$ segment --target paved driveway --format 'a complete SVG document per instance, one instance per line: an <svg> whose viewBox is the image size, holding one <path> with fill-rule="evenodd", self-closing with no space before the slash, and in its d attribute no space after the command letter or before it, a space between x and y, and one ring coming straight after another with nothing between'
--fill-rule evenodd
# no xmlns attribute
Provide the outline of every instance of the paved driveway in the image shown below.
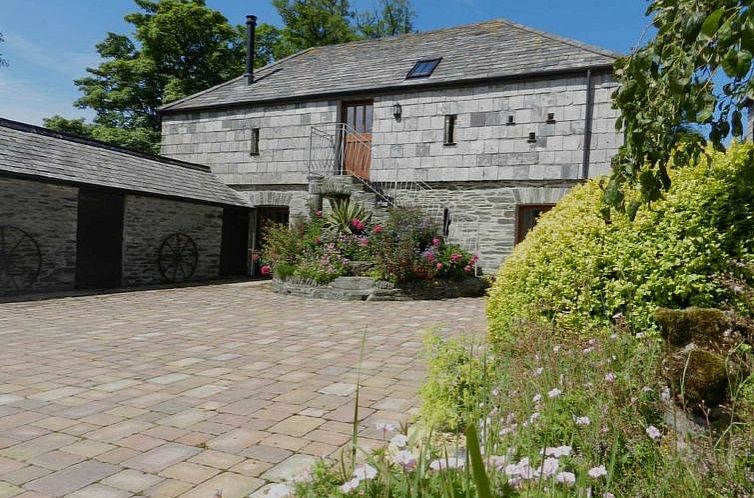
<svg viewBox="0 0 754 498"><path fill-rule="evenodd" d="M435 325L448 334L484 332L483 299L467 299L434 302L346 303L277 296L258 284L243 283L58 299L33 302L0 304L0 498L56 496L115 498L135 496L213 498L221 488L223 498L247 496L268 482L290 479L319 456L336 456L351 434L357 372L361 362L362 375L360 396L361 442L367 448L380 443L383 435L374 424L404 420L417 410L415 394L424 370L418 358L424 330ZM366 330L365 356L360 363L360 343Z"/></svg>

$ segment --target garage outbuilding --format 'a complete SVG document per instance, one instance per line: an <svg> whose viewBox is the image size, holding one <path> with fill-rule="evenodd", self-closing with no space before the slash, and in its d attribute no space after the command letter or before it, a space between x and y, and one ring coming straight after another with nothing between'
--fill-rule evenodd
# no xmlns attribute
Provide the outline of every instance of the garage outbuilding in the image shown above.
<svg viewBox="0 0 754 498"><path fill-rule="evenodd" d="M208 167L163 157L146 155L96 141L60 133L31 125L0 119L0 295L79 289L101 289L204 280L227 276L248 276L248 251L250 236L250 209L247 201L213 175Z"/></svg>

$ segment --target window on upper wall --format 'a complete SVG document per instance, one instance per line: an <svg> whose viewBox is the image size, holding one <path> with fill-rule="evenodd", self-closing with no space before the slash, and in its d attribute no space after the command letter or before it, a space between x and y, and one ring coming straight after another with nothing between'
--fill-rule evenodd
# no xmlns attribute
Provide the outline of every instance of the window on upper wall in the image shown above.
<svg viewBox="0 0 754 498"><path fill-rule="evenodd" d="M423 58L416 62L416 63L409 72L406 77L407 79L411 78L415 78L428 77L431 75L442 59L443 58Z"/></svg>
<svg viewBox="0 0 754 498"><path fill-rule="evenodd" d="M259 155L260 151L259 147L260 129L258 128L251 128L250 151L250 155L254 156Z"/></svg>
<svg viewBox="0 0 754 498"><path fill-rule="evenodd" d="M454 114L445 116L444 135L444 145L456 145L456 135L455 131L457 118L457 115Z"/></svg>
<svg viewBox="0 0 754 498"><path fill-rule="evenodd" d="M541 215L550 210L555 206L552 204L541 204L539 205L521 205L517 206L516 226L516 244L517 244L524 240L527 234L537 223Z"/></svg>

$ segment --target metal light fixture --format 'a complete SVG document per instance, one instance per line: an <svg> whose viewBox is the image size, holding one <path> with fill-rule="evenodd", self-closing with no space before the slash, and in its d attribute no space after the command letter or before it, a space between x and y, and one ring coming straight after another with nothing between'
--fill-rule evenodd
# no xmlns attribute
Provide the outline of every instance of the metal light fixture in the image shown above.
<svg viewBox="0 0 754 498"><path fill-rule="evenodd" d="M402 115L402 108L401 104L396 102L392 107L392 109L393 115L396 120L400 120L400 119Z"/></svg>

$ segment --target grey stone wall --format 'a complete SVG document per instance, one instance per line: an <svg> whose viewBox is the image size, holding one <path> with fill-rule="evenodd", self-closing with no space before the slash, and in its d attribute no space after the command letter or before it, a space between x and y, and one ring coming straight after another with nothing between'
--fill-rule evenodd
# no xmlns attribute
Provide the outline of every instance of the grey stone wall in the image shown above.
<svg viewBox="0 0 754 498"><path fill-rule="evenodd" d="M411 194L412 204L431 214L438 223L442 221L442 211L445 206L449 209L451 220L449 241L462 245L466 249L479 255L479 262L485 273L494 273L505 257L511 253L515 243L517 206L523 204L556 204L570 189L575 183L564 181L555 183L531 182L462 182L433 185L433 189Z"/></svg>
<svg viewBox="0 0 754 498"><path fill-rule="evenodd" d="M311 126L337 122L337 103L323 101L282 105L262 106L246 109L165 115L162 122L162 155L210 166L214 172L228 185L265 184L307 184L307 159ZM251 132L253 128L260 128L259 155L250 155Z"/></svg>
<svg viewBox="0 0 754 498"><path fill-rule="evenodd" d="M41 269L38 279L24 292L42 292L69 289L73 287L75 278L78 189L74 187L60 186L33 181L7 178L0 178L0 225L16 227L28 233L38 243L41 254ZM0 288L0 295L14 292L13 288Z"/></svg>
<svg viewBox="0 0 754 498"><path fill-rule="evenodd" d="M196 270L191 280L198 280L215 278L219 275L222 228L222 207L148 197L129 195L125 201L124 225L123 268L122 282L124 286L151 284L164 282L158 267L158 251L164 239L171 234L180 232L190 236L198 247L198 262Z"/></svg>
<svg viewBox="0 0 754 498"><path fill-rule="evenodd" d="M563 77L526 82L410 92L374 98L372 180L393 181L397 172L400 180L453 181L555 179L575 179L581 176L584 141L587 93L585 75L581 77ZM162 153L168 156L207 165L227 183L233 185L306 184L311 129L315 127L326 132L337 119L338 101L321 101L306 103L256 106L251 108L166 115L163 120ZM610 96L616 85L610 75L593 76L594 97L590 175L594 176L608 172L610 159L621 142L621 135L613 127L618 112L611 108ZM444 146L444 121L447 114L457 114L456 145ZM251 128L260 128L260 155L250 155ZM400 121L393 118L392 107L395 102L402 104L403 113ZM537 143L527 143L528 132L536 132ZM317 147L318 142L315 138L315 157L324 157ZM554 114L554 123L546 123L548 113ZM515 125L507 125L508 115L514 116Z"/></svg>
<svg viewBox="0 0 754 498"><path fill-rule="evenodd" d="M585 74L583 77L557 78L540 81L414 92L375 99L373 145L372 180L393 181L397 172L399 180L448 181L563 179L580 179L582 166L587 96ZM590 177L608 173L611 158L621 143L622 135L613 128L618 112L612 109L610 96L616 85L611 76L593 76L594 100L592 127ZM455 145L444 145L444 121L447 114L456 114ZM402 117L397 121L393 116L392 107L397 101L402 107ZM527 143L529 132L534 132L538 140L534 143ZM554 114L554 123L546 123L549 112ZM508 116L513 116L515 124L508 125Z"/></svg>

